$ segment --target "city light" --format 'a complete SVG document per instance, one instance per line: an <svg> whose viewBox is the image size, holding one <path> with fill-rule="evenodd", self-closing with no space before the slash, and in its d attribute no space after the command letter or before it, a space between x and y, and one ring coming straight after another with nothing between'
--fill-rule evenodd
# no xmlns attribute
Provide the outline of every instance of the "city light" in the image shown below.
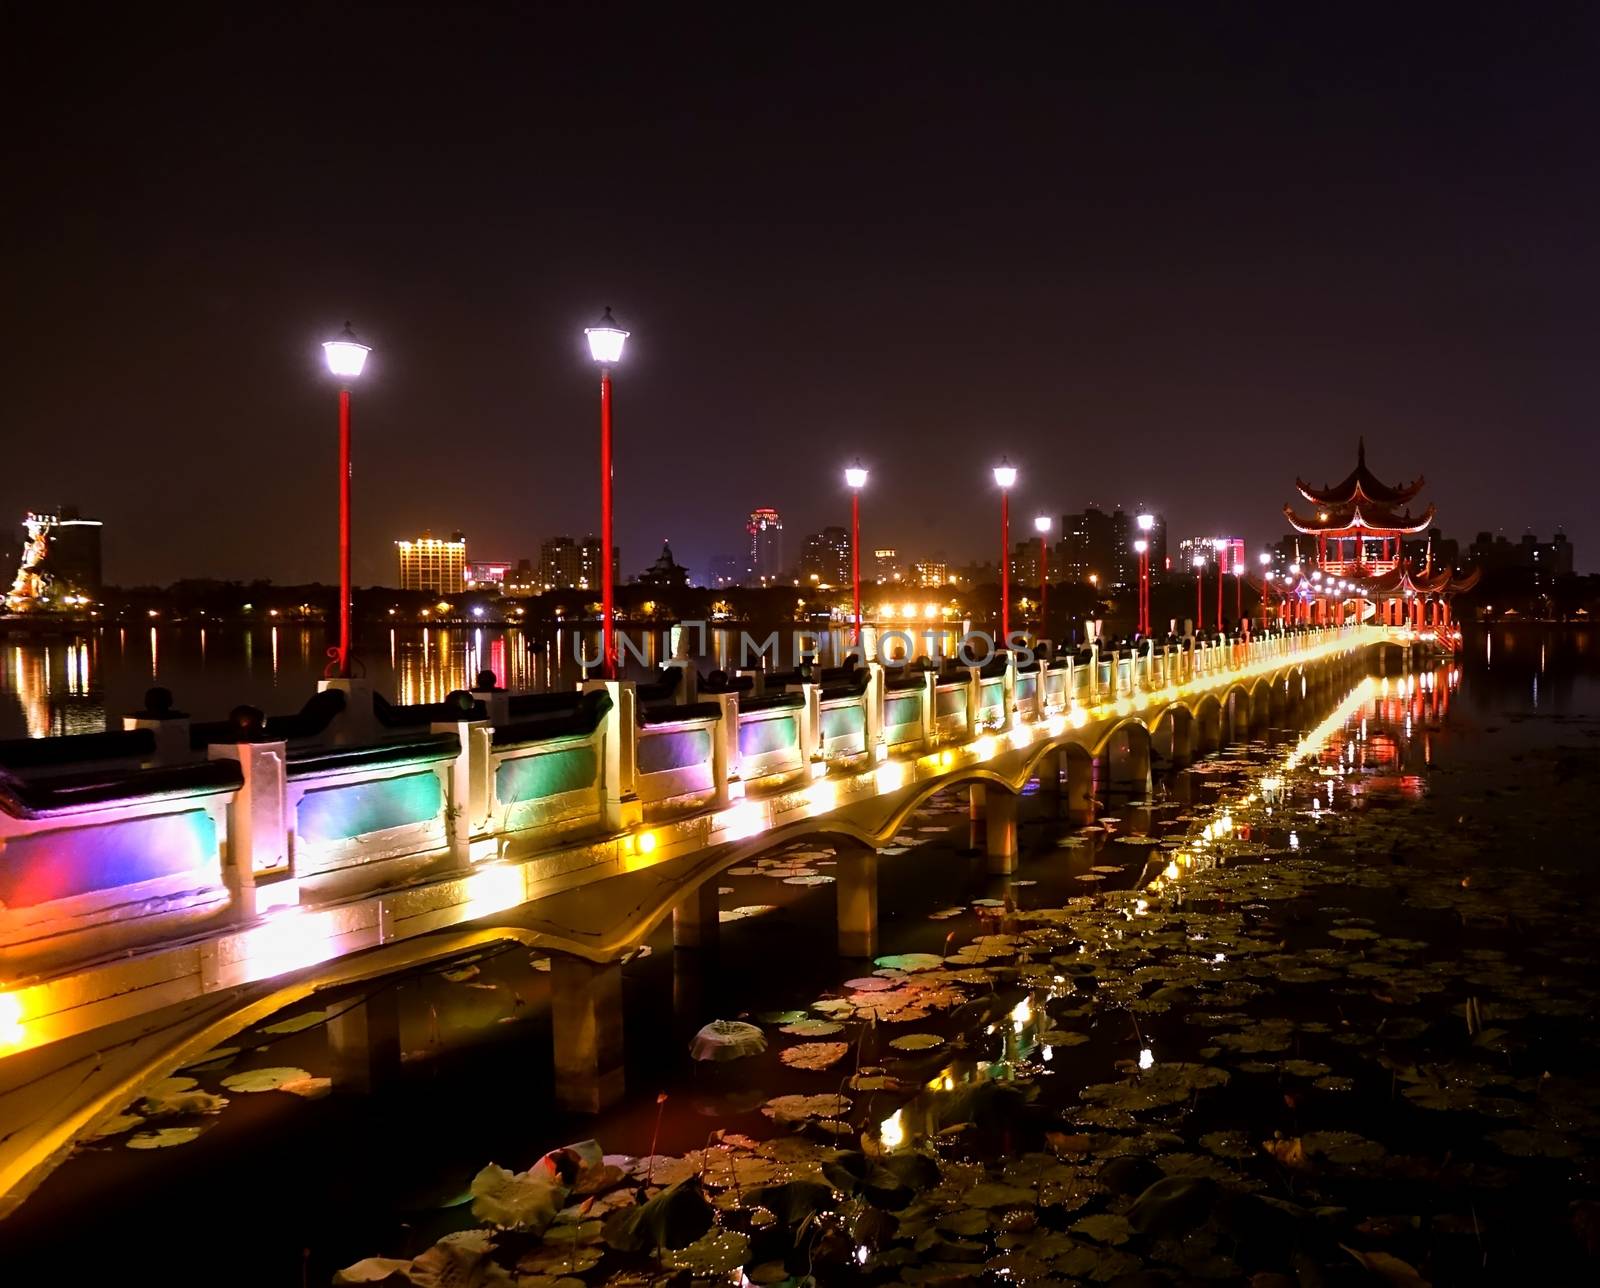
<svg viewBox="0 0 1600 1288"><path fill-rule="evenodd" d="M1003 489L1008 489L1015 485L1018 473L1017 468L1010 466L1003 457L1002 463L993 468L993 474L996 484Z"/></svg>
<svg viewBox="0 0 1600 1288"><path fill-rule="evenodd" d="M846 484L850 487L858 490L866 485L868 478L868 472L858 461L853 465L845 469Z"/></svg>
<svg viewBox="0 0 1600 1288"><path fill-rule="evenodd" d="M607 306L599 323L585 329L592 359L597 363L608 366L617 363L621 359L625 342L631 333L619 327L612 314L611 308Z"/></svg>
<svg viewBox="0 0 1600 1288"><path fill-rule="evenodd" d="M352 379L361 376L371 346L359 343L348 321L338 337L323 343L326 365L331 374L342 379Z"/></svg>
<svg viewBox="0 0 1600 1288"><path fill-rule="evenodd" d="M1051 530L1052 524L1051 518L1047 516L1041 515L1036 517L1034 522L1036 531L1042 534L1046 534Z"/></svg>
<svg viewBox="0 0 1600 1288"><path fill-rule="evenodd" d="M1153 529L1155 522L1154 516L1150 514L1139 514L1136 519L1136 524L1140 531L1147 533Z"/></svg>

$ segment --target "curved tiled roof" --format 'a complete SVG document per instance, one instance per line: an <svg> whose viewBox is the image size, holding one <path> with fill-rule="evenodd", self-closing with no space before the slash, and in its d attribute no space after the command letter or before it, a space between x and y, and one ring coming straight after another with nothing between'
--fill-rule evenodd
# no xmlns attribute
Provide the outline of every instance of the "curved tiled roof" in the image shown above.
<svg viewBox="0 0 1600 1288"><path fill-rule="evenodd" d="M1284 506L1283 511L1292 526L1299 532L1312 535L1366 532L1409 535L1425 532L1432 524L1437 510L1431 503L1422 514L1414 518L1408 512L1396 514L1390 506L1364 497L1342 503L1330 502L1311 517L1298 515L1291 506Z"/></svg>
<svg viewBox="0 0 1600 1288"><path fill-rule="evenodd" d="M1358 440L1358 457L1355 469L1338 484L1315 489L1297 477L1296 485L1302 496L1316 504L1330 506L1347 504L1363 499L1369 502L1390 506L1404 504L1416 496L1424 486L1425 478L1419 475L1414 481L1398 486L1386 485L1368 469L1365 462L1364 437Z"/></svg>

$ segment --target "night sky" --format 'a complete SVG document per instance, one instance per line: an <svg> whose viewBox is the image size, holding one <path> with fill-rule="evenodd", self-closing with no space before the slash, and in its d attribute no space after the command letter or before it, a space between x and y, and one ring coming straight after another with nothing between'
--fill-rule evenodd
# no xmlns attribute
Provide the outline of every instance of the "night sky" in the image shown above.
<svg viewBox="0 0 1600 1288"><path fill-rule="evenodd" d="M996 508L988 467L1004 452L1020 467L1019 517L1116 504L1164 510L1173 528L1276 539L1297 472L1317 483L1342 477L1364 432L1371 466L1395 482L1424 471L1447 532L1566 528L1583 568L1597 567L1600 355L1600 6L1073 5L1018 7L549 6L370 8L351 3L305 11L273 7L9 9L0 31L4 102L0 522L66 500L106 520L106 577L121 585L191 576L334 580L336 403L316 346L348 318L376 350L356 396L357 581L393 584L393 538L464 528L474 558L536 557L540 538L598 527L596 380L580 332L609 303L634 334L617 385L619 539L625 575L648 564L665 536L691 568L736 549L751 506L779 507L793 556L804 532L849 518L840 469L857 453L873 470L862 539L913 555L993 556Z"/></svg>

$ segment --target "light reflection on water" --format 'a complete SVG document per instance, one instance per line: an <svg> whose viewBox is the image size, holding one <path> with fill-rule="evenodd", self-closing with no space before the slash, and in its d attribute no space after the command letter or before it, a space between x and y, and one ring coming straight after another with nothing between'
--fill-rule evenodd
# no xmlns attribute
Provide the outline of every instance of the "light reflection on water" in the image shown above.
<svg viewBox="0 0 1600 1288"><path fill-rule="evenodd" d="M0 668L0 738L100 731L142 705L144 693L154 683L172 689L178 707L198 719L219 719L238 704L249 703L276 715L298 709L314 693L327 661L326 638L321 627L284 624L267 626L151 626L147 631L122 627L78 634L14 636L5 641L5 665ZM568 689L581 680L579 637L589 657L598 655L598 632L563 630L543 635L517 628L448 626L378 630L362 635L357 657L377 690L398 703L429 703L470 685L481 670L492 670L502 686L517 691ZM702 654L699 632L681 628L629 629L636 652L623 655L624 674L635 677L686 650L704 670L739 666L739 631L730 629L706 630ZM793 666L793 638L787 626L780 631L778 666ZM758 643L770 632L750 630Z"/></svg>

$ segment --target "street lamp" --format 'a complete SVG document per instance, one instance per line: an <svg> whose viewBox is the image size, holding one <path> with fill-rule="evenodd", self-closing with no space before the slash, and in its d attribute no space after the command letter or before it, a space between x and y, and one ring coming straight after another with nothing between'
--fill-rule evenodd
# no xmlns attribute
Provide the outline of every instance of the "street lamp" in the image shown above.
<svg viewBox="0 0 1600 1288"><path fill-rule="evenodd" d="M363 371L370 347L358 342L348 322L339 336L322 344L328 371L339 380L339 442L340 631L338 647L329 650L330 667L339 678L349 678L352 638L351 529L351 438L350 385Z"/></svg>
<svg viewBox="0 0 1600 1288"><path fill-rule="evenodd" d="M993 477L1002 494L1001 519L1002 550L1001 567L1001 644L1003 648L1009 636L1009 491L1016 481L1017 471L1004 456L1001 463L993 468Z"/></svg>
<svg viewBox="0 0 1600 1288"><path fill-rule="evenodd" d="M852 491L852 540L851 544L854 635L853 644L860 645L862 620L859 571L860 534L859 529L859 492L867 484L868 472L857 459L854 464L845 470L845 481Z"/></svg>
<svg viewBox="0 0 1600 1288"><path fill-rule="evenodd" d="M1273 561L1273 555L1267 551L1262 551L1257 557L1262 570L1262 587L1261 608L1262 628L1265 632L1268 628L1268 583L1273 580L1273 573L1270 568Z"/></svg>
<svg viewBox="0 0 1600 1288"><path fill-rule="evenodd" d="M1136 518L1136 524L1142 536L1135 543L1135 548L1141 555L1139 588L1141 631L1147 635L1150 630L1149 593L1150 585L1149 551L1151 543L1150 535L1155 523L1155 517L1147 513L1141 513Z"/></svg>
<svg viewBox="0 0 1600 1288"><path fill-rule="evenodd" d="M600 367L601 452L601 560L603 665L605 678L616 679L616 661L614 641L613 529L612 402L611 367L621 359L625 342L630 333L618 326L607 305L599 324L584 329L592 358Z"/></svg>
<svg viewBox="0 0 1600 1288"><path fill-rule="evenodd" d="M1195 629L1196 636L1203 630L1203 572L1206 562L1205 555L1197 554L1192 557L1192 564L1196 573L1196 594L1197 611Z"/></svg>
<svg viewBox="0 0 1600 1288"><path fill-rule="evenodd" d="M1052 519L1044 514L1035 517L1035 528L1040 537L1040 631L1042 635L1048 633L1047 603L1048 581L1048 545L1047 540L1052 524Z"/></svg>

